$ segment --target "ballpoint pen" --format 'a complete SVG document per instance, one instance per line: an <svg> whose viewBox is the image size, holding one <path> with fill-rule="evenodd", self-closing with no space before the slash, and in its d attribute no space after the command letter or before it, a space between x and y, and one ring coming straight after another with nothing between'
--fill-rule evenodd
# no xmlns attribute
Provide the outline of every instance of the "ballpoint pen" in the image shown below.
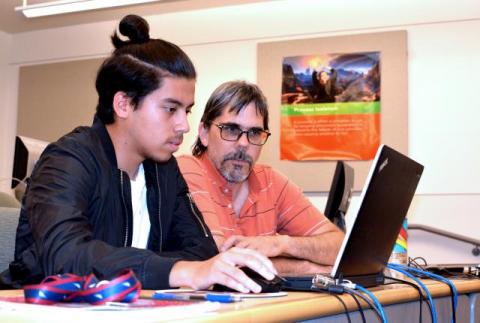
<svg viewBox="0 0 480 323"><path fill-rule="evenodd" d="M275 275L275 278L280 280L284 282L288 281L283 277L278 275Z"/></svg>
<svg viewBox="0 0 480 323"><path fill-rule="evenodd" d="M216 302L225 303L229 303L241 301L240 297L228 294L208 293L201 294L185 293L181 293L177 294L173 293L166 293L156 292L150 297L157 300L174 300L181 301L200 300Z"/></svg>

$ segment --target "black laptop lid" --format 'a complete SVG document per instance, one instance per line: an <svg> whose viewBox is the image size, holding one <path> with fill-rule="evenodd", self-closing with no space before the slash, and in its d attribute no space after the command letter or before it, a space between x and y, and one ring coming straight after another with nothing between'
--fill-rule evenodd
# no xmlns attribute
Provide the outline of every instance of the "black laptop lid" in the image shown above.
<svg viewBox="0 0 480 323"><path fill-rule="evenodd" d="M351 278L358 276L374 276L382 273L391 253L402 224L403 220L407 213L423 170L423 166L404 155L383 144L377 152L361 196L357 214L343 242L331 275L336 278L340 276ZM356 210L350 208L349 213Z"/></svg>

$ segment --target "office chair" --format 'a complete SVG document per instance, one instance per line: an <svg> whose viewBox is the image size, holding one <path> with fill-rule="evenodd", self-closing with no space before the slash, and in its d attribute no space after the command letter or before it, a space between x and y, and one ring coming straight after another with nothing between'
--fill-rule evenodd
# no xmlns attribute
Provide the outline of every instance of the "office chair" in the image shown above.
<svg viewBox="0 0 480 323"><path fill-rule="evenodd" d="M9 263L13 260L14 256L15 241L16 231L18 224L19 216L20 212L20 208L0 207L0 246L3 246L0 249L0 273L9 268Z"/></svg>

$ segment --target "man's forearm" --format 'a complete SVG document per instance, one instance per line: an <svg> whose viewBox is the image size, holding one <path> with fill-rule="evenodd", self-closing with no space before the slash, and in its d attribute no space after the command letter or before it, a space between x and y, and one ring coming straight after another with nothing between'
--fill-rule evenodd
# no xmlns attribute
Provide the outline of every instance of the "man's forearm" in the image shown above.
<svg viewBox="0 0 480 323"><path fill-rule="evenodd" d="M332 231L330 232L325 232L319 235L304 237L289 237L283 253L284 256L289 257L307 260L322 265L333 265L345 235L339 231Z"/></svg>
<svg viewBox="0 0 480 323"><path fill-rule="evenodd" d="M283 257L277 257L269 259L273 262L275 267L280 275L310 274L325 273L330 273L332 269L332 266L320 265L310 261L302 259L289 258Z"/></svg>

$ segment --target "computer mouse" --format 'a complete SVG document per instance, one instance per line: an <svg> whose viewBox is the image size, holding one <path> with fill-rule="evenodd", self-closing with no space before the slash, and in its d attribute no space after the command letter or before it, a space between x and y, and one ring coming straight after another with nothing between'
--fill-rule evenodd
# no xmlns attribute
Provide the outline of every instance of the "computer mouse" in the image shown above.
<svg viewBox="0 0 480 323"><path fill-rule="evenodd" d="M283 285L283 281L280 277L276 276L271 280L266 279L261 275L248 267L241 267L240 269L251 279L258 284L261 288L261 293L272 293L281 291ZM239 292L223 285L216 284L212 287L214 291L220 291Z"/></svg>

